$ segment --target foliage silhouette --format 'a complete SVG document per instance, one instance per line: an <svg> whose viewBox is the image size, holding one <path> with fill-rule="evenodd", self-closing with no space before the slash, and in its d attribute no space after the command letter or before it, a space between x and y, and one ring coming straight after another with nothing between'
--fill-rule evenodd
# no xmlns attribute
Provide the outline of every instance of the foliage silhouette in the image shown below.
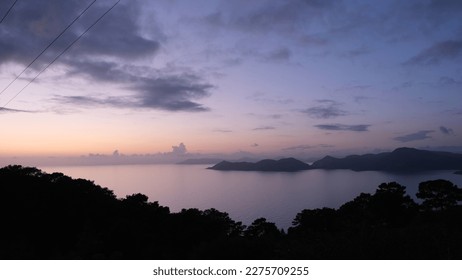
<svg viewBox="0 0 462 280"><path fill-rule="evenodd" d="M379 185L377 190L371 198L370 209L375 218L376 223L381 223L388 226L393 226L405 224L414 216L417 210L417 204L406 194L404 185L402 186L395 182L383 183Z"/></svg>
<svg viewBox="0 0 462 280"><path fill-rule="evenodd" d="M119 199L109 190L84 179L73 179L61 173L46 174L34 167L8 166L0 169L0 217L2 224L0 235L0 259L7 259L462 259L462 224L461 189L446 180L427 181L420 184L417 196L424 200L420 206L405 193L405 187L394 182L381 184L374 194L362 194L338 208L306 209L297 214L286 234L264 218L259 218L247 227L231 219L227 213L212 209L184 209L177 213L171 213L168 207L161 206L158 202L150 202L145 194L135 194Z"/></svg>
<svg viewBox="0 0 462 280"><path fill-rule="evenodd" d="M422 208L428 211L442 211L456 206L458 202L462 201L462 190L455 185L449 181L445 180L435 180L433 181L429 181L423 182L419 184L419 191L417 192L416 197L424 200L422 204Z"/></svg>
<svg viewBox="0 0 462 280"><path fill-rule="evenodd" d="M251 238L275 238L279 237L282 233L281 232L276 226L274 223L268 222L267 222L266 218L258 218L260 219L256 219L249 227L248 226L244 233L245 236Z"/></svg>

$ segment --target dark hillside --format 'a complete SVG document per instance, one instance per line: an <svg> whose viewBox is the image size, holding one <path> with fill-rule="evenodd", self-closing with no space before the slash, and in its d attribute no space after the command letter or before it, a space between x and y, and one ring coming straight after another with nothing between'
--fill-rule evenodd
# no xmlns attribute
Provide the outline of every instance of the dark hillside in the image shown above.
<svg viewBox="0 0 462 280"><path fill-rule="evenodd" d="M142 194L134 194L118 200L111 191L96 185L91 181L71 178L60 173L46 174L35 168L16 166L0 168L0 217L2 224L0 235L0 259L462 259L462 190L448 181L438 180L420 183L417 195L423 202L419 205L406 194L404 187L396 183L382 183L374 194L362 194L337 209L305 209L298 213L286 234L264 218L257 219L247 227L231 219L227 213L212 209L203 210L185 209L178 213L171 213L167 207L160 206L157 202L148 202L148 197Z"/></svg>

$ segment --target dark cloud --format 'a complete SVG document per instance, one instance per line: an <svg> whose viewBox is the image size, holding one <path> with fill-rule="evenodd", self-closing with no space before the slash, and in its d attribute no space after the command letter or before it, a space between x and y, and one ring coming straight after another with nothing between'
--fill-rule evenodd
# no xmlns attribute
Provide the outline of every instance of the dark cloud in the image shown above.
<svg viewBox="0 0 462 280"><path fill-rule="evenodd" d="M85 106L105 106L121 108L139 108L156 109L172 111L187 111L196 112L210 110L201 104L192 101L192 100L204 97L209 95L209 89L213 87L206 83L202 83L192 76L169 76L154 78L155 77L146 78L131 82L129 81L135 78L128 75L123 77L126 81L124 85L135 91L135 95L122 97L118 96L114 96L102 98L98 98L86 96L58 96L53 100L64 103ZM117 77L120 73L113 76L109 75L108 78Z"/></svg>
<svg viewBox="0 0 462 280"><path fill-rule="evenodd" d="M8 62L18 62L26 64L56 37L91 1L67 0L69 1L48 0L46 1L22 1L15 5L14 10L5 22L0 27L0 35L2 39L0 45L0 64ZM71 53L75 55L99 55L129 58L137 58L156 53L160 46L160 42L142 36L137 22L141 11L137 2L132 1L128 3L121 2L84 36L72 49ZM98 1L47 51L46 56L54 57L83 31L87 28L112 5L114 1ZM162 33L157 36L163 38Z"/></svg>
<svg viewBox="0 0 462 280"><path fill-rule="evenodd" d="M253 94L247 98L255 102L271 104L279 104L286 105L294 102L294 99L275 97L267 97L267 94L259 92L254 94Z"/></svg>
<svg viewBox="0 0 462 280"><path fill-rule="evenodd" d="M335 147L332 145L324 144L321 144L317 145L303 145L293 146L285 148L284 148L281 150L288 151L300 151L309 150L317 148L330 148Z"/></svg>
<svg viewBox="0 0 462 280"><path fill-rule="evenodd" d="M283 119L285 115L281 114L261 114L249 113L245 115L247 115L253 117L255 117L260 119L269 120L267 119L278 120Z"/></svg>
<svg viewBox="0 0 462 280"><path fill-rule="evenodd" d="M83 75L88 79L98 81L108 82L132 90L135 94L131 96L119 97L98 98L83 96L73 96L56 98L55 100L71 104L90 106L110 106L122 108L141 108L156 109L172 111L208 111L207 107L192 101L208 96L213 87L212 85L202 81L200 77L192 73L184 74L170 74L159 71L150 71L142 67L130 66L132 67L124 67L116 63L111 62L82 60L74 63L72 69L68 72L68 76L78 75L79 76Z"/></svg>
<svg viewBox="0 0 462 280"><path fill-rule="evenodd" d="M89 96L55 96L52 100L59 103L63 104L76 105L82 107L112 107L125 108L129 108L138 107L134 100L130 97L101 97L97 98Z"/></svg>
<svg viewBox="0 0 462 280"><path fill-rule="evenodd" d="M262 127L258 127L253 129L254 131L265 130L273 130L276 128L272 126L260 126Z"/></svg>
<svg viewBox="0 0 462 280"><path fill-rule="evenodd" d="M457 13L461 11L462 11L462 2L458 0L431 0L429 4L428 3L428 7L432 12L437 13L441 15L448 15L448 13Z"/></svg>
<svg viewBox="0 0 462 280"><path fill-rule="evenodd" d="M233 132L232 130L224 129L214 129L213 132L224 133L229 133Z"/></svg>
<svg viewBox="0 0 462 280"><path fill-rule="evenodd" d="M309 150L314 148L317 146L307 145L300 145L296 146L293 146L281 149L286 151L301 150Z"/></svg>
<svg viewBox="0 0 462 280"><path fill-rule="evenodd" d="M438 80L439 85L446 86L455 86L462 85L462 81L451 77L443 76L441 78L440 76L439 82Z"/></svg>
<svg viewBox="0 0 462 280"><path fill-rule="evenodd" d="M333 100L319 100L316 102L320 105L314 106L307 109L300 111L304 113L313 118L320 119L326 119L338 117L347 115L347 112L339 108L341 104L341 103L337 102Z"/></svg>
<svg viewBox="0 0 462 280"><path fill-rule="evenodd" d="M283 115L281 114L272 114L268 116L269 118L274 119L279 119L283 118Z"/></svg>
<svg viewBox="0 0 462 280"><path fill-rule="evenodd" d="M412 88L416 86L415 82L411 81L407 81L400 83L400 84L393 87L392 89L398 91L405 89L407 89Z"/></svg>
<svg viewBox="0 0 462 280"><path fill-rule="evenodd" d="M289 62L292 56L292 51L289 47L283 46L285 47L274 48L268 45L269 50L265 50L264 48L256 48L252 47L244 46L239 47L232 50L233 54L238 56L239 58L226 59L225 64L231 66L239 64L245 61L250 59L254 59L259 62L270 63L274 63Z"/></svg>
<svg viewBox="0 0 462 280"><path fill-rule="evenodd" d="M311 54L313 50L328 45L333 37L325 28L329 29L331 25L336 25L337 14L343 14L343 5L341 0L328 0L324 1L302 0L274 1L248 1L236 0L234 1L221 1L213 12L200 17L196 22L203 24L212 35L234 34L228 37L236 35L242 38L237 47L221 51L228 53L233 53L237 56L243 58L236 61L241 62L256 58L259 61L276 63L292 61L296 62L295 58L298 53L296 47L305 48ZM278 49L274 49L275 43L273 35L284 37L281 41L284 45ZM234 64L237 58L233 58L229 63ZM330 51L323 48L322 53ZM271 40L268 45L265 38ZM346 22L341 22L342 27ZM315 50L316 55L319 50ZM316 27L311 28L312 24Z"/></svg>
<svg viewBox="0 0 462 280"><path fill-rule="evenodd" d="M281 48L274 51L273 51L267 55L265 57L266 60L275 62L282 61L286 61L290 60L291 54L291 53L290 49L286 48Z"/></svg>
<svg viewBox="0 0 462 280"><path fill-rule="evenodd" d="M124 71L121 64L114 62L103 61L90 59L77 59L67 58L63 61L69 68L66 74L67 77L78 76L82 76L88 79L96 81L114 82L123 83L130 82L134 82L135 80L133 75L127 71Z"/></svg>
<svg viewBox="0 0 462 280"><path fill-rule="evenodd" d="M133 66L138 61L148 56L156 55L166 37L156 26L156 19L151 19L149 38L143 35L140 28L141 8L139 1L122 1L57 61L67 72L65 77L83 77L98 82L110 82L121 88L132 90L134 95L126 97L117 97L97 98L89 96L80 96L58 97L53 100L72 104L90 106L105 106L158 109L163 110L201 112L209 109L195 100L208 96L213 86L191 71L185 71L180 69L165 71L148 67ZM48 45L91 1L82 2L77 0L61 1L55 0L45 1L21 1L15 6L14 13L0 27L0 66L5 63L13 63L26 65ZM35 69L42 69L44 65L52 60L114 3L113 1L97 1L62 37L45 52L44 56L31 66Z"/></svg>
<svg viewBox="0 0 462 280"><path fill-rule="evenodd" d="M321 124L319 125L315 125L315 127L316 127L323 130L342 131L365 132L369 130L368 129L370 125L361 124L359 125L355 125L335 124Z"/></svg>
<svg viewBox="0 0 462 280"><path fill-rule="evenodd" d="M364 102L365 101L370 99L370 97L361 95L358 95L353 97L354 101L355 102L360 104Z"/></svg>
<svg viewBox="0 0 462 280"><path fill-rule="evenodd" d="M338 0L326 0L322 1L314 0L265 1L250 1L236 0L234 1L224 1L218 5L216 10L205 16L201 17L199 21L205 24L211 30L218 28L228 31L236 31L249 34L254 38L262 36L270 36L273 34L281 35L294 42L297 42L303 46L324 46L328 41L329 36L324 33L320 34L309 31L305 27L320 20L325 24L331 24L330 16L325 16L340 7L342 1ZM292 56L292 52L288 48L268 53L266 47L261 45L257 48L264 51L257 54L257 57L269 60L278 61L286 61ZM250 49L255 49L255 45L251 45Z"/></svg>
<svg viewBox="0 0 462 280"><path fill-rule="evenodd" d="M76 52L84 54L107 55L113 56L119 58L124 58L133 59L155 54L159 49L161 45L161 41L165 38L164 34L157 32L155 40L142 36L138 22L137 22L142 8L133 1L124 3L122 1L117 8L112 10L104 19L93 28L79 44L76 49Z"/></svg>
<svg viewBox="0 0 462 280"><path fill-rule="evenodd" d="M400 142L409 142L414 141L427 139L431 138L428 134L435 132L432 130L422 130L415 133L408 134L406 135L393 138L393 140Z"/></svg>
<svg viewBox="0 0 462 280"><path fill-rule="evenodd" d="M323 46L327 45L329 41L327 39L323 38L318 35L302 35L299 40L299 41L302 45L309 46Z"/></svg>
<svg viewBox="0 0 462 280"><path fill-rule="evenodd" d="M225 25L225 21L222 12L215 12L205 16L203 19L203 21L211 26L216 27L221 27Z"/></svg>
<svg viewBox="0 0 462 280"><path fill-rule="evenodd" d="M217 28L224 28L228 31L237 31L258 36L270 36L275 33L283 36L289 41L303 47L322 49L322 54L336 54L341 57L352 58L379 51L377 42L388 44L418 39L432 40L433 34L446 34L448 30L460 29L460 17L462 6L458 0L435 0L421 1L417 0L399 1L364 1L356 2L336 0L324 1L310 1L298 0L276 1L226 1L227 5L217 5L217 9L201 19L208 27ZM371 40L361 40L358 36L367 37ZM350 41L357 43L356 47L351 47ZM421 55L433 55L434 50ZM427 59L416 57L416 62ZM348 40L347 44L342 43L344 38ZM267 46L260 46L260 50Z"/></svg>
<svg viewBox="0 0 462 280"><path fill-rule="evenodd" d="M351 85L340 87L334 90L339 92L346 91L354 91L352 92L364 91L371 88L373 86L369 85L365 85L362 84L358 85Z"/></svg>
<svg viewBox="0 0 462 280"><path fill-rule="evenodd" d="M147 78L133 87L133 88L139 92L138 97L140 106L148 108L155 108L173 111L178 111L182 110L187 111L206 111L209 109L200 104L190 100L192 100L204 97L209 95L209 91L213 86L209 84L200 82L198 77L191 75L183 75L179 76L171 76L155 78Z"/></svg>
<svg viewBox="0 0 462 280"><path fill-rule="evenodd" d="M364 46L361 46L347 51L343 53L343 56L350 58L353 58L364 55L368 54L372 51L370 49Z"/></svg>
<svg viewBox="0 0 462 280"><path fill-rule="evenodd" d="M441 61L446 60L454 59L458 57L462 54L462 40L446 40L448 41L443 41L435 44L428 48L424 50L404 63L406 65L430 65L439 64Z"/></svg>
<svg viewBox="0 0 462 280"><path fill-rule="evenodd" d="M445 127L446 126L440 126L439 128L442 133L446 135L454 135L454 133L453 129Z"/></svg>
<svg viewBox="0 0 462 280"><path fill-rule="evenodd" d="M5 113L35 113L35 111L20 110L8 108L0 107L0 114Z"/></svg>
<svg viewBox="0 0 462 280"><path fill-rule="evenodd" d="M187 111L194 112L207 111L208 108L198 103L193 101L210 95L210 90L214 87L210 84L202 81L200 77L192 73L169 74L168 71L157 71L144 67L131 66L129 67L112 62L81 60L73 63L72 68L68 73L69 76L78 75L82 75L89 79L117 84L136 92L131 98L126 98L114 97L110 100L97 100L84 98L83 100L85 105L91 105L91 103L98 105L104 104L109 106L113 105L116 107L136 107L174 111ZM68 101L76 100L76 104L82 104L81 100L71 97Z"/></svg>
<svg viewBox="0 0 462 280"><path fill-rule="evenodd" d="M303 0L294 0L292 1L284 1L282 2L274 1L265 2L265 5L255 6L244 13L232 16L229 20L228 24L245 31L254 31L258 32L265 31L288 32L293 32L298 29L300 21L310 20L314 18L322 17L323 11L328 11L333 4L339 1L331 0L327 1ZM247 0L245 3L248 4Z"/></svg>
<svg viewBox="0 0 462 280"><path fill-rule="evenodd" d="M430 0L426 1L416 0L409 0L407 1L390 1L370 2L368 12L363 14L369 15L367 22L363 22L363 26L369 31L378 32L386 41L394 43L418 39L431 40L433 34L447 34L446 31L458 26L460 26L460 14L462 6L460 1L456 0Z"/></svg>

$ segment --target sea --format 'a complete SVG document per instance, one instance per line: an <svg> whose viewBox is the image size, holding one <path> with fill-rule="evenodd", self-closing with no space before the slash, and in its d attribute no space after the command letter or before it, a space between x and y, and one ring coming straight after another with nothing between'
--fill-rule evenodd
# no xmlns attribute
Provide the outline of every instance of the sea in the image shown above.
<svg viewBox="0 0 462 280"><path fill-rule="evenodd" d="M274 223L281 229L289 228L297 214L303 210L327 207L337 208L362 193L374 193L379 185L386 182L396 182L406 187L407 192L414 200L420 182L439 179L448 180L462 187L462 175L457 175L452 171L436 171L407 174L398 174L375 171L327 170L309 170L297 172L268 172L220 171L207 169L208 165L152 164L154 165L118 165L96 166L44 166L39 168L48 173L61 172L71 177L91 180L96 184L112 190L117 197L122 198L132 194L141 193L147 195L151 202L158 201L160 205L169 207L171 212L178 212L182 209L195 208L202 210L213 208L226 213L234 220L249 226L255 219L263 217L268 221Z"/></svg>

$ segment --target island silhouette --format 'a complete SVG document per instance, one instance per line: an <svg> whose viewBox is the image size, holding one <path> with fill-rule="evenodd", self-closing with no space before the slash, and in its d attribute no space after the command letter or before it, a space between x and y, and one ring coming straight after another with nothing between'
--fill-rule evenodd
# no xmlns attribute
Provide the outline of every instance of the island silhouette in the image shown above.
<svg viewBox="0 0 462 280"><path fill-rule="evenodd" d="M213 166L208 168L214 170L233 171L265 171L282 172L299 171L313 169L348 169L356 171L379 171L402 172L413 172L433 170L462 170L462 154L446 152L430 151L402 147L391 152L387 152L376 154L354 155L347 156L343 158L337 158L328 156L316 161L311 165L293 158L287 158L279 160L273 160L267 159L255 163L247 162L235 162L223 161Z"/></svg>
<svg viewBox="0 0 462 280"><path fill-rule="evenodd" d="M273 172L277 171L282 172L291 172L311 169L310 165L294 158L282 158L284 159L277 160L267 159L259 161L255 163L247 162L235 162L223 161L213 166L207 169L220 170L248 171L262 171Z"/></svg>

